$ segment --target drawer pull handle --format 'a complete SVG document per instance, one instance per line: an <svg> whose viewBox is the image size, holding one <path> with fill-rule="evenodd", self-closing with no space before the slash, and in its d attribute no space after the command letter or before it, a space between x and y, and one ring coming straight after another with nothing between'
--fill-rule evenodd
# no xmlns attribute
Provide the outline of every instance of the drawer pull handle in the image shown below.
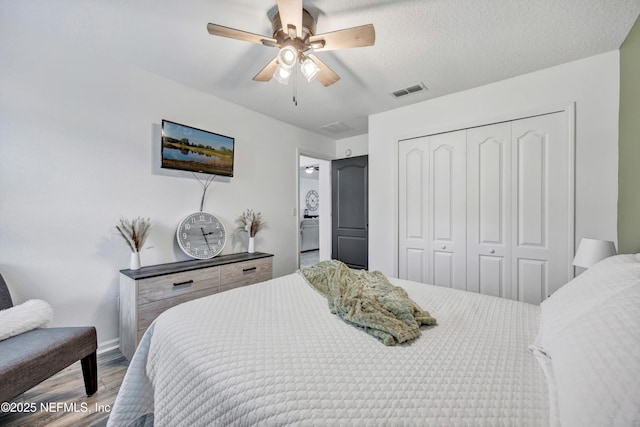
<svg viewBox="0 0 640 427"><path fill-rule="evenodd" d="M185 285L189 285L193 283L195 281L191 280L188 280L183 282L173 283L173 287Z"/></svg>
<svg viewBox="0 0 640 427"><path fill-rule="evenodd" d="M243 271L243 273L248 273L255 272L257 269L257 267L253 267L251 268L245 268L241 271Z"/></svg>

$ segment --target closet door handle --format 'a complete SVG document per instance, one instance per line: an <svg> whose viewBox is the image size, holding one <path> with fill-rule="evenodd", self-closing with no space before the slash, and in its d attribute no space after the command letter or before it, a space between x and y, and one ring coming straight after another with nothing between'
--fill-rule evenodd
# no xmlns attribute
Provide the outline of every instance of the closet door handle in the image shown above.
<svg viewBox="0 0 640 427"><path fill-rule="evenodd" d="M494 249L490 249L489 253L492 254L496 253L495 252L495 250Z"/></svg>
<svg viewBox="0 0 640 427"><path fill-rule="evenodd" d="M443 245L442 248L444 251L446 249L446 245Z"/></svg>

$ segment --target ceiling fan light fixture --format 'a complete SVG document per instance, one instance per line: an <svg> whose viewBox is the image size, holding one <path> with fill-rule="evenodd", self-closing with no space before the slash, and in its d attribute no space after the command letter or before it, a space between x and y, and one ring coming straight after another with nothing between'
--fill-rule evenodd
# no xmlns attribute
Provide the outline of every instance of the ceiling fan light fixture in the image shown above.
<svg viewBox="0 0 640 427"><path fill-rule="evenodd" d="M281 67L289 69L293 68L296 65L298 57L298 53L296 49L292 46L286 46L281 48L278 54L278 61Z"/></svg>
<svg viewBox="0 0 640 427"><path fill-rule="evenodd" d="M292 72L292 70L293 69L284 67L280 64L273 75L273 78L282 84L287 85L288 83L289 78Z"/></svg>
<svg viewBox="0 0 640 427"><path fill-rule="evenodd" d="M317 75L320 71L319 67L309 58L306 58L300 65L301 70L303 75L304 75L308 82L311 82Z"/></svg>
<svg viewBox="0 0 640 427"><path fill-rule="evenodd" d="M212 23L207 23L207 30L211 35L244 41L279 48L277 55L253 77L253 81L266 82L276 78L285 85L288 78L295 70L297 76L297 65L301 65L305 77L310 81L314 78L327 87L337 82L341 78L310 51L317 50L323 51L371 46L375 45L375 30L373 24L368 24L316 35L316 18L308 10L304 9L302 0L277 0L275 14L269 13L271 22L272 32L270 37L252 33ZM315 64L313 67L309 62L302 66L307 58L306 53ZM294 103L297 103L294 90ZM290 69L288 73L283 69Z"/></svg>

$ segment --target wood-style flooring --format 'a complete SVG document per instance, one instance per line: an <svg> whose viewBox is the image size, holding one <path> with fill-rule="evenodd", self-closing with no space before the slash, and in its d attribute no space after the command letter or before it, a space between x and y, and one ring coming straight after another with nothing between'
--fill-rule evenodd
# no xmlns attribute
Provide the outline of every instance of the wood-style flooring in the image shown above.
<svg viewBox="0 0 640 427"><path fill-rule="evenodd" d="M109 410L113 405L129 363L127 359L117 350L113 350L98 355L98 391L91 397L86 397L80 362L77 362L13 400L12 403L35 404L36 412L8 413L0 412L0 426L27 426L68 427L105 426L109 416Z"/></svg>
<svg viewBox="0 0 640 427"><path fill-rule="evenodd" d="M313 250L309 251L301 252L300 257L300 268L307 268L319 262L319 250Z"/></svg>

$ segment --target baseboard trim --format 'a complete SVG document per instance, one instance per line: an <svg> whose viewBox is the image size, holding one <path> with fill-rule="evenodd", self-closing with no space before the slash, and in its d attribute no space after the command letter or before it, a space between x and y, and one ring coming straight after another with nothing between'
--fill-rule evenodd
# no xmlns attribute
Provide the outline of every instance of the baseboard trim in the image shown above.
<svg viewBox="0 0 640 427"><path fill-rule="evenodd" d="M119 348L119 343L120 339L118 338L114 338L116 339L109 340L98 344L97 354L105 353L105 352L117 349Z"/></svg>

